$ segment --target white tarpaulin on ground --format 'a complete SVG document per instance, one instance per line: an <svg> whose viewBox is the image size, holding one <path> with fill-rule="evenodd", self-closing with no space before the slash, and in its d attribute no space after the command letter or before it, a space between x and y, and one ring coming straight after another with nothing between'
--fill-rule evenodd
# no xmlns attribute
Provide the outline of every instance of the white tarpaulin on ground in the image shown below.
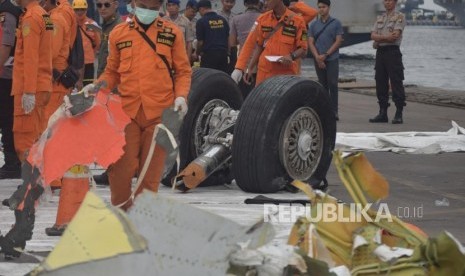
<svg viewBox="0 0 465 276"><path fill-rule="evenodd" d="M399 132L377 133L337 133L336 142L336 149L343 151L390 151L398 153L423 154L434 154L446 152L465 152L465 129L459 126L456 122L452 121L452 128L445 132Z"/></svg>

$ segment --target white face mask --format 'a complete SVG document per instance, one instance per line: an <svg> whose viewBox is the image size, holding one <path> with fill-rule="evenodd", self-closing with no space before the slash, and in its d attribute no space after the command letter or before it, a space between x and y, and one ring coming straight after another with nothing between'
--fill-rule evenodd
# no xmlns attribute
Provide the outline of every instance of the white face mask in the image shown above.
<svg viewBox="0 0 465 276"><path fill-rule="evenodd" d="M143 24L149 25L150 24L159 16L159 11L141 8L140 7L136 7L135 10L135 14L138 20Z"/></svg>

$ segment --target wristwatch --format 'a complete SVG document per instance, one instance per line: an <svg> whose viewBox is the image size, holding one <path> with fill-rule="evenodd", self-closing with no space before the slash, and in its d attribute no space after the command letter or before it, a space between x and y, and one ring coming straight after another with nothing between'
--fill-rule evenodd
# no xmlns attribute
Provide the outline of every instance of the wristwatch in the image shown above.
<svg viewBox="0 0 465 276"><path fill-rule="evenodd" d="M291 52L290 55L290 56L293 61L297 58L295 54L293 53L295 52Z"/></svg>

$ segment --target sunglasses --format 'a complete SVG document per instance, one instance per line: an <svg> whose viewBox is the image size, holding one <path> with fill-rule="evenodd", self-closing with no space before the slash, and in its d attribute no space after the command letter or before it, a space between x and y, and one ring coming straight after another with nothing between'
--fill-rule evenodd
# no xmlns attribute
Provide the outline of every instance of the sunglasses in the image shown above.
<svg viewBox="0 0 465 276"><path fill-rule="evenodd" d="M97 8L100 9L103 7L108 8L110 8L113 2L107 2L103 3L96 3Z"/></svg>

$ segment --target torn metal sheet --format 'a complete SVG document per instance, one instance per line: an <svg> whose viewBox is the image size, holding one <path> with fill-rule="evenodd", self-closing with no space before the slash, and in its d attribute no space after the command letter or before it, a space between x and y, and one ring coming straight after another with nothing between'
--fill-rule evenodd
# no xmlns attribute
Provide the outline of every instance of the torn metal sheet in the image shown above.
<svg viewBox="0 0 465 276"><path fill-rule="evenodd" d="M123 148L125 141L124 130L130 119L124 112L121 105L121 100L119 96L112 94L105 90L100 90L96 97L94 105L91 109L86 112L75 117L67 117L62 113L57 113L59 118L53 118L54 123L50 125L31 149L28 160L31 164L39 169L44 180L45 184L62 177L65 172L74 165L79 164L91 164L95 162L105 168L119 159L120 156L124 153Z"/></svg>
<svg viewBox="0 0 465 276"><path fill-rule="evenodd" d="M348 267L351 275L383 275L387 274L396 276L419 275L433 275L437 276L460 275L465 275L465 248L449 233L443 232L436 237L427 237L425 233L413 225L407 224L391 214L385 218L373 219L373 209L367 209L367 217L360 221L352 220L342 223L342 220L328 221L323 220L311 221L305 217L301 217L294 225L289 240L290 244L298 245L306 254L319 249L307 241L311 233L307 224L314 223L318 233L336 265L344 265ZM355 203L367 206L366 193L360 180L360 175L363 171L350 166L354 160L362 158L361 154L350 155L343 159L340 151L336 151L334 157L336 168L342 181ZM313 205L331 203L332 198L314 192L297 180L292 184L302 190L310 197ZM376 185L376 182L369 182L370 185ZM343 212L341 218L347 216ZM345 210L344 204L341 210ZM355 213L356 211L348 210Z"/></svg>
<svg viewBox="0 0 465 276"><path fill-rule="evenodd" d="M63 273L62 269L66 270L76 264L84 264L118 256L119 255L145 251L147 247L147 243L143 237L139 235L124 213L118 208L106 204L102 199L92 192L88 192L79 210L63 234L60 240L54 249L40 265L40 266L30 273L33 275L45 275L57 273Z"/></svg>
<svg viewBox="0 0 465 276"><path fill-rule="evenodd" d="M400 132L378 133L337 133L336 140L336 149L343 151L391 151L397 153L422 154L434 154L448 152L465 152L465 129L459 126L456 122L452 121L452 128L446 132Z"/></svg>
<svg viewBox="0 0 465 276"><path fill-rule="evenodd" d="M397 259L401 257L409 257L413 255L414 251L415 250L404 248L394 247L390 247L383 244L382 244L376 248L373 253L382 261L385 262L395 261Z"/></svg>
<svg viewBox="0 0 465 276"><path fill-rule="evenodd" d="M225 218L171 199L165 198L151 192L144 191L137 199L127 215L137 233L144 237L147 243L147 250L140 252L130 252L103 259L94 259L82 263L72 264L53 271L49 271L42 275L110 275L114 276L121 275L224 275L229 267L229 255L237 248L237 244L241 242L249 242L251 248L256 248L270 242L274 236L274 231L270 223L260 222L252 226L243 226ZM78 236L89 235L98 230L91 227L96 223L87 224L83 222L82 233L73 233ZM67 254L74 256L73 248L69 248ZM113 243L118 244L119 239L114 239Z"/></svg>
<svg viewBox="0 0 465 276"><path fill-rule="evenodd" d="M268 244L257 249L250 249L246 246L232 253L229 258L232 265L247 267L254 266L259 276L260 275L283 275L283 271L288 265L292 265L294 267L301 273L307 272L307 266L303 257L295 252L295 247L293 246L283 244L277 245Z"/></svg>
<svg viewBox="0 0 465 276"><path fill-rule="evenodd" d="M228 259L229 255L236 247L237 243L250 241L249 248L256 248L270 242L274 236L274 231L271 224L262 222L252 226L244 226L220 216L185 204L172 199L165 198L153 193L146 191L138 198L134 207L130 209L128 214L129 218L148 242L149 250L145 256L149 265L139 267L136 274L143 275L147 273L154 275L224 275L229 265Z"/></svg>

